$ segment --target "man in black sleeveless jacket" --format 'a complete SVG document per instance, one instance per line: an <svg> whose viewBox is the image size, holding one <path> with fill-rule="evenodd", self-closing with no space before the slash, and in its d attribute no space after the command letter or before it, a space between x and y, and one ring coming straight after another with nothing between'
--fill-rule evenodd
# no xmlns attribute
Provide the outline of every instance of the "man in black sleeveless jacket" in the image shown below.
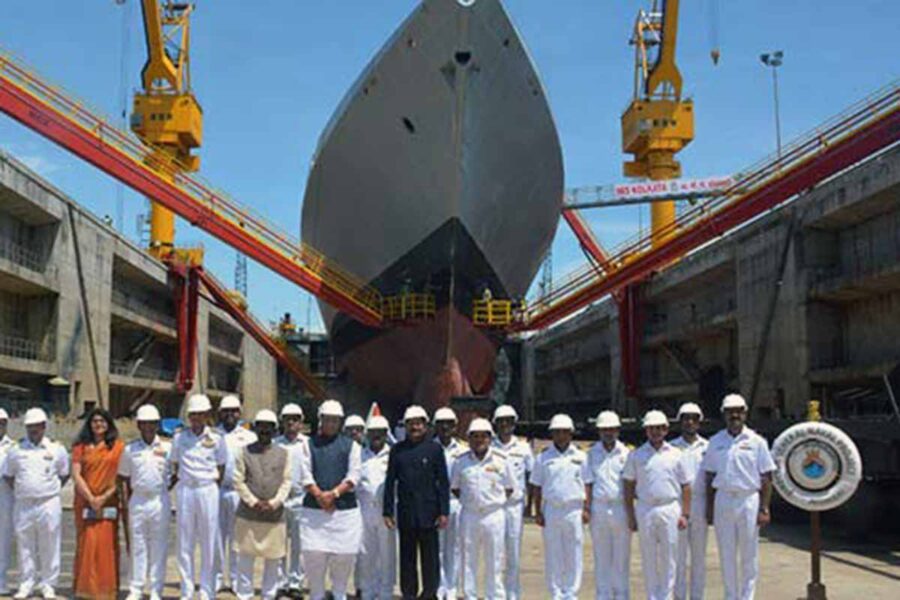
<svg viewBox="0 0 900 600"><path fill-rule="evenodd" d="M439 554L438 529L446 528L449 514L449 486L446 463L442 447L427 438L428 415L420 406L410 406L403 417L408 438L392 447L384 490L384 519L389 528L398 528L400 540L400 572L402 599L407 600L431 600L436 598L439 580ZM421 563L422 593L418 596L417 552Z"/></svg>

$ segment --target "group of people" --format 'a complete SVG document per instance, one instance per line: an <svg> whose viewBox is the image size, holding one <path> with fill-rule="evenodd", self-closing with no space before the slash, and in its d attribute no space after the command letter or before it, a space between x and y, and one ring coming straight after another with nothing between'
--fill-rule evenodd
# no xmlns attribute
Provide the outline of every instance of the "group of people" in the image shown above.
<svg viewBox="0 0 900 600"><path fill-rule="evenodd" d="M392 599L399 559L400 589L403 598L477 599L481 571L485 599L520 599L520 554L526 505L532 500L543 535L546 582L550 599L575 599L581 588L585 525L592 537L596 599L628 599L631 535L637 531L647 597L651 599L698 599L704 596L706 543L710 524L717 535L726 599L752 599L758 570L758 527L768 523L773 463L766 441L746 426L747 407L743 397L732 394L721 405L727 427L707 441L698 434L704 414L695 403L679 409L680 437L668 442L669 421L664 413L652 409L643 418L647 442L633 450L619 440L620 418L612 411L601 412L596 421L600 439L585 453L573 443L575 427L568 415L555 415L549 426L552 442L534 457L530 443L513 435L518 417L513 407L499 406L491 421L476 417L467 427L466 443L457 439L458 418L450 408L439 409L432 420L423 408L411 405L404 414L405 438L395 443L384 416L346 417L341 403L328 399L318 407L318 428L310 437L301 433L304 415L300 407L289 403L278 416L268 409L257 412L250 428L242 425L240 399L226 396L217 407L218 426L209 426L213 408L208 398L198 394L187 399L187 426L170 442L159 437L160 413L150 404L137 409L139 438L125 445L107 411L91 410L69 457L63 445L46 437L47 415L39 408L25 414L26 437L16 443L5 434L9 416L0 409L0 587L6 594L11 538L18 546L20 580L16 598L54 598L60 567L61 488L70 476L74 479L77 543L73 573L75 597L115 599L119 586L118 523L126 522L131 576L128 600L140 600L147 584L151 600L162 597L171 512L176 509L177 559L182 598L193 598L199 577L199 597L208 600L227 585L242 600L254 597L254 561L262 559L261 597L298 597L306 585L312 600L324 600L327 578L335 600L346 599L351 576L361 599Z"/></svg>

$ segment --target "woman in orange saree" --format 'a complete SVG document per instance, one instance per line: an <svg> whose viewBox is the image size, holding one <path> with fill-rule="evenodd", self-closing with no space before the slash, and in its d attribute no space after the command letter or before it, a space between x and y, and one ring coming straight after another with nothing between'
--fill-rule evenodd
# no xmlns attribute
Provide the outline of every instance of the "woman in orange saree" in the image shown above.
<svg viewBox="0 0 900 600"><path fill-rule="evenodd" d="M102 409L94 409L87 415L82 429L72 451L72 472L75 488L74 510L77 536L77 541L73 572L73 589L75 598L89 598L93 600L114 600L117 596L119 585L119 570L118 518L121 507L117 484L117 471L124 444L118 438L118 432L110 414Z"/></svg>

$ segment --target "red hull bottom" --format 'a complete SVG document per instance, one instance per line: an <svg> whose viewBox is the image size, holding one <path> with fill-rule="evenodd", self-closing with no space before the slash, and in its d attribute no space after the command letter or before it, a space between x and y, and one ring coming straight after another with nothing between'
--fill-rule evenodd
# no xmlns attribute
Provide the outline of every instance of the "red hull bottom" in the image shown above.
<svg viewBox="0 0 900 600"><path fill-rule="evenodd" d="M385 409L391 405L420 404L430 411L449 404L451 397L487 392L491 384L498 343L452 307L446 307L438 311L434 319L384 331L374 338L360 344L339 358L339 367L348 371L351 381L372 394L371 400L381 402Z"/></svg>

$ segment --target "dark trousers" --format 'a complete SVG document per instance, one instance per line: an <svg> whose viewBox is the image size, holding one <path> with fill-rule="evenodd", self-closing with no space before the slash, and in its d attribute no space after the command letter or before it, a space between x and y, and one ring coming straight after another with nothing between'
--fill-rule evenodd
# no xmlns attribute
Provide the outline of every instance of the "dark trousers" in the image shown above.
<svg viewBox="0 0 900 600"><path fill-rule="evenodd" d="M439 582L439 550L438 531L435 527L427 529L399 529L400 555L400 585L403 600L414 600L418 598L429 600L436 598ZM418 562L420 562L422 585L422 594L418 597Z"/></svg>

